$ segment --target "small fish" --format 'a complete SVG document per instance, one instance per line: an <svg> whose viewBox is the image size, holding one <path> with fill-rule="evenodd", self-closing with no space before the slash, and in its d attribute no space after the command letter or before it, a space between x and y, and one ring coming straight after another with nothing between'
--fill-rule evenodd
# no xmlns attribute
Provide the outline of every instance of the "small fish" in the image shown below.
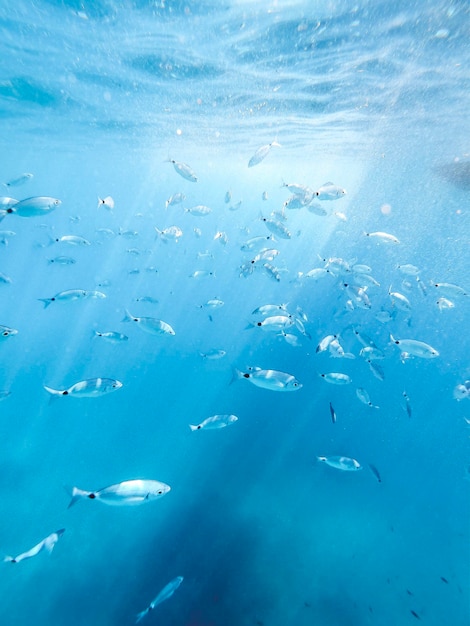
<svg viewBox="0 0 470 626"><path fill-rule="evenodd" d="M205 216L209 215L212 211L213 210L209 207L204 205L196 205L196 206L184 209L184 213L189 213L194 216Z"/></svg>
<svg viewBox="0 0 470 626"><path fill-rule="evenodd" d="M0 391L0 401L4 400L11 395L11 391L1 390Z"/></svg>
<svg viewBox="0 0 470 626"><path fill-rule="evenodd" d="M441 575L440 580L443 582L447 584L449 584L448 578L447 580L446 578L442 576Z"/></svg>
<svg viewBox="0 0 470 626"><path fill-rule="evenodd" d="M410 611L413 616L419 620L421 619L418 613L417 614L414 610L410 610Z"/></svg>
<svg viewBox="0 0 470 626"><path fill-rule="evenodd" d="M403 274L407 276L417 276L420 272L419 268L411 264L403 264L401 265L397 265L397 269Z"/></svg>
<svg viewBox="0 0 470 626"><path fill-rule="evenodd" d="M385 374L383 368L376 363L370 360L370 359L366 359L367 364L368 362L369 368L372 373L378 380L383 381L385 380Z"/></svg>
<svg viewBox="0 0 470 626"><path fill-rule="evenodd" d="M222 231L217 231L213 238L214 240L218 240L221 244L225 246L226 245L228 241L228 237L226 233Z"/></svg>
<svg viewBox="0 0 470 626"><path fill-rule="evenodd" d="M405 390L404 392L403 390L402 395L405 401L405 410L408 416L408 418L411 418L412 416L412 410L411 406L410 399Z"/></svg>
<svg viewBox="0 0 470 626"><path fill-rule="evenodd" d="M347 457L341 456L317 456L317 461L323 462L332 467L340 470L347 471L357 471L363 469L363 466L355 459Z"/></svg>
<svg viewBox="0 0 470 626"><path fill-rule="evenodd" d="M378 232L365 232L364 235L368 237L374 238L384 243L390 243L399 244L400 242L398 238L391 234L384 232L376 231Z"/></svg>
<svg viewBox="0 0 470 626"><path fill-rule="evenodd" d="M292 316L284 315L267 316L261 321L254 323L250 323L246 328L258 327L262 330L270 332L277 332L286 328L291 327L294 323Z"/></svg>
<svg viewBox="0 0 470 626"><path fill-rule="evenodd" d="M0 283L6 284L10 284L12 283L12 279L4 273L0 272Z"/></svg>
<svg viewBox="0 0 470 626"><path fill-rule="evenodd" d="M232 193L229 189L225 194L224 198L224 202L227 204L231 202L232 197Z"/></svg>
<svg viewBox="0 0 470 626"><path fill-rule="evenodd" d="M223 307L225 303L221 300L216 298L206 301L203 305L199 305L199 308L207 308L214 309Z"/></svg>
<svg viewBox="0 0 470 626"><path fill-rule="evenodd" d="M321 378L327 382L332 384L341 385L349 384L353 381L349 376L343 373L331 372L333 373L323 373L319 374Z"/></svg>
<svg viewBox="0 0 470 626"><path fill-rule="evenodd" d="M178 576L165 586L158 594L150 604L147 608L137 614L136 623L140 622L145 616L159 604L166 600L170 598L178 588L184 580L182 576Z"/></svg>
<svg viewBox="0 0 470 626"><path fill-rule="evenodd" d="M59 529L49 535L29 550L16 556L17 557L7 556L4 558L4 562L17 563L22 561L33 557L44 551L48 552L50 554L58 541L65 531L65 529Z"/></svg>
<svg viewBox="0 0 470 626"><path fill-rule="evenodd" d="M453 397L458 401L460 401L466 398L470 398L470 380L466 380L463 384L459 384L454 388L453 393Z"/></svg>
<svg viewBox="0 0 470 626"><path fill-rule="evenodd" d="M151 304L155 304L155 305L159 303L159 300L151 296L141 296L143 297L138 297L134 300L137 302L146 302Z"/></svg>
<svg viewBox="0 0 470 626"><path fill-rule="evenodd" d="M53 302L67 302L76 300L80 299L93 298L98 298L103 299L107 297L104 293L97 291L91 291L76 289L62 291L56 294L50 298L39 298L38 300L44 303L44 308L46 308Z"/></svg>
<svg viewBox="0 0 470 626"><path fill-rule="evenodd" d="M206 352L199 352L200 356L205 359L212 360L217 360L224 357L226 355L226 351L218 349L213 349Z"/></svg>
<svg viewBox="0 0 470 626"><path fill-rule="evenodd" d="M259 218L264 222L267 227L273 234L278 236L284 239L291 239L292 236L290 232L280 221L266 218L264 217Z"/></svg>
<svg viewBox="0 0 470 626"><path fill-rule="evenodd" d="M369 463L369 467L370 469L377 479L377 480L380 484L382 481L380 474L378 470L374 465Z"/></svg>
<svg viewBox="0 0 470 626"><path fill-rule="evenodd" d="M323 338L319 343L316 348L316 353L318 353L323 352L327 350L331 342L336 339L337 335L336 334L328 335Z"/></svg>
<svg viewBox="0 0 470 626"><path fill-rule="evenodd" d="M178 242L183 235L183 231L177 226L171 226L159 231L158 227L154 227L156 232L160 239L166 243L171 240Z"/></svg>
<svg viewBox="0 0 470 626"><path fill-rule="evenodd" d="M256 150L256 151L250 159L248 163L249 168L253 167L263 161L269 153L272 147L281 147L280 144L275 141L270 143L262 146Z"/></svg>
<svg viewBox="0 0 470 626"><path fill-rule="evenodd" d="M247 372L243 372L235 368L232 381L243 378L250 381L254 385L268 390L285 392L298 390L302 388L302 384L292 375L287 373L275 370L266 370L256 367L252 367Z"/></svg>
<svg viewBox="0 0 470 626"><path fill-rule="evenodd" d="M259 236L252 238L247 241L241 246L241 250L244 251L250 250L251 251L255 251L265 247L270 243L275 243L274 235L267 235L265 236Z"/></svg>
<svg viewBox="0 0 470 626"><path fill-rule="evenodd" d="M336 423L337 419L337 417L334 409L330 401L329 405L330 409L330 413L331 417L333 423Z"/></svg>
<svg viewBox="0 0 470 626"><path fill-rule="evenodd" d="M121 333L113 331L104 332L94 331L94 337L100 337L111 343L121 343L128 340L127 336Z"/></svg>
<svg viewBox="0 0 470 626"><path fill-rule="evenodd" d="M68 396L81 398L86 397L88 398L101 396L112 392L122 388L123 384L118 380L107 378L92 378L75 383L67 389L63 390L58 390L45 386L44 389L54 397L63 397Z"/></svg>
<svg viewBox="0 0 470 626"><path fill-rule="evenodd" d="M370 346L366 346L361 349L359 354L363 358L367 360L380 360L385 358L384 352L378 348Z"/></svg>
<svg viewBox="0 0 470 626"><path fill-rule="evenodd" d="M176 161L172 159L167 160L172 163L176 172L185 179L191 182L197 182L198 179L195 173L190 166L184 163Z"/></svg>
<svg viewBox="0 0 470 626"><path fill-rule="evenodd" d="M23 174L4 183L2 184L5 186L9 188L19 186L24 184L29 181L33 178L33 174L31 173L23 173Z"/></svg>
<svg viewBox="0 0 470 626"><path fill-rule="evenodd" d="M186 198L186 197L184 193L174 193L165 203L165 208L182 203Z"/></svg>
<svg viewBox="0 0 470 626"><path fill-rule="evenodd" d="M58 256L47 260L48 264L65 265L63 266L75 264L77 262L74 258L66 256Z"/></svg>
<svg viewBox="0 0 470 626"><path fill-rule="evenodd" d="M262 305L258 307L254 310L252 312L253 315L267 315L271 313L277 312L287 313L287 304L268 304L266 305Z"/></svg>
<svg viewBox="0 0 470 626"><path fill-rule="evenodd" d="M6 246L9 244L9 239L17 234L13 231L9 230L3 230L1 231L0 232L0 243ZM1 215L1 210L0 213Z"/></svg>
<svg viewBox="0 0 470 626"><path fill-rule="evenodd" d="M136 505L160 498L167 494L171 490L170 486L162 482L154 480L147 480L135 479L121 482L101 489L96 491L88 491L80 489L75 486L67 490L70 492L71 498L68 508L72 506L79 500L84 498L95 499L109 505L117 506Z"/></svg>
<svg viewBox="0 0 470 626"><path fill-rule="evenodd" d="M8 213L27 218L30 217L43 216L49 213L58 207L62 203L59 199L48 197L30 197L32 198L27 198L18 202L9 208L0 210L0 214L4 215Z"/></svg>
<svg viewBox="0 0 470 626"><path fill-rule="evenodd" d="M440 293L445 297L447 296L450 297L467 296L470 294L465 289L458 285L450 283L432 283L432 286Z"/></svg>
<svg viewBox="0 0 470 626"><path fill-rule="evenodd" d="M441 297L436 301L437 307L438 307L440 311L454 309L455 305L452 301L446 298L442 297Z"/></svg>
<svg viewBox="0 0 470 626"><path fill-rule="evenodd" d="M407 297L402 294L398 292L392 292L390 287L388 293L392 303L392 306L402 311L407 312L411 311L411 306L410 302Z"/></svg>
<svg viewBox="0 0 470 626"><path fill-rule="evenodd" d="M281 278L280 272L279 272L278 268L277 268L272 265L268 263L264 263L262 267L267 275L272 279L277 282L280 282Z"/></svg>
<svg viewBox="0 0 470 626"><path fill-rule="evenodd" d="M78 246L90 246L91 242L83 237L75 235L65 235L58 238L52 239L51 243L64 243L69 245Z"/></svg>
<svg viewBox="0 0 470 626"><path fill-rule="evenodd" d="M15 335L18 334L18 330L2 325L0 325L0 340L2 340Z"/></svg>
<svg viewBox="0 0 470 626"><path fill-rule="evenodd" d="M379 406L373 405L370 399L368 392L363 388L357 388L356 391L356 395L361 402L367 406L371 408L379 409Z"/></svg>
<svg viewBox="0 0 470 626"><path fill-rule="evenodd" d="M326 182L314 193L317 199L322 201L327 200L336 200L341 198L346 195L346 190L338 186L331 182Z"/></svg>
<svg viewBox="0 0 470 626"><path fill-rule="evenodd" d="M234 415L214 415L216 416L209 417L199 424L195 425L190 424L189 427L192 431L206 429L204 430L216 429L220 429L235 423L238 419L238 417Z"/></svg>
<svg viewBox="0 0 470 626"><path fill-rule="evenodd" d="M215 272L214 272L207 270L197 270L188 276L191 278L195 278L198 279L200 278L215 277Z"/></svg>
<svg viewBox="0 0 470 626"><path fill-rule="evenodd" d="M98 197L98 208L103 207L111 211L114 209L115 205L114 199L110 196L105 196L107 197L103 198Z"/></svg>
<svg viewBox="0 0 470 626"><path fill-rule="evenodd" d="M439 352L431 346L423 342L412 339L395 339L390 333L390 338L393 343L401 348L402 351L418 357L427 359L434 358L439 356Z"/></svg>
<svg viewBox="0 0 470 626"><path fill-rule="evenodd" d="M170 335L174 336L175 332L169 324L161 320L151 317L137 317L132 315L126 310L122 322L134 322L145 332L155 335Z"/></svg>
<svg viewBox="0 0 470 626"><path fill-rule="evenodd" d="M315 282L321 279L326 277L327 275L332 273L326 268L314 268L302 275L302 278L304 278L315 281Z"/></svg>
<svg viewBox="0 0 470 626"><path fill-rule="evenodd" d="M286 342L290 345L296 347L301 347L301 344L298 337L296 335L289 333L284 332L286 331L281 330L279 334L279 335L283 337Z"/></svg>

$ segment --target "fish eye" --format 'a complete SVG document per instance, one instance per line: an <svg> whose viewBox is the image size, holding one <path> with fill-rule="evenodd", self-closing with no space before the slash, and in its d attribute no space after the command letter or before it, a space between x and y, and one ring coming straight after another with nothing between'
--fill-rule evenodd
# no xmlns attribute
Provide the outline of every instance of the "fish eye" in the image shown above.
<svg viewBox="0 0 470 626"><path fill-rule="evenodd" d="M159 494L157 495L162 495L163 493L162 489L161 491L160 489L157 493Z"/></svg>
<svg viewBox="0 0 470 626"><path fill-rule="evenodd" d="M4 335L5 337L9 335L10 334L9 331L4 331L3 333L3 337Z"/></svg>

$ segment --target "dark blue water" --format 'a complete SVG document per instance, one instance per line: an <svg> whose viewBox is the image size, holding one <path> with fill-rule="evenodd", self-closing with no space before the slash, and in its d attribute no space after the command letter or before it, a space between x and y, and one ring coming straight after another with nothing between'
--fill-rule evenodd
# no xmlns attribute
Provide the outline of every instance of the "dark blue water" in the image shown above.
<svg viewBox="0 0 470 626"><path fill-rule="evenodd" d="M345 626L414 624L469 626L469 399L455 400L453 388L469 379L469 296L445 294L447 309L433 283L451 283L469 291L469 10L466 2L310 2L52 2L44 1L0 7L0 115L3 123L0 180L7 182L26 172L35 175L21 185L4 187L3 196L60 198L60 207L41 217L6 215L1 224L0 271L12 281L0 283L0 323L19 332L1 341L1 391L11 392L0 404L0 550L17 557L60 528L66 529L52 552L1 566L1 625L94 626L131 624L172 578L185 577L175 594L143 619L142 623L194 626ZM283 209L291 239L274 238L276 280L257 262L252 274L241 271L257 254L241 248L250 238L271 234L260 217L280 212L291 193L282 183L298 183L316 191L328 180L347 190L343 198L319 203L327 215ZM86 497L70 509L66 485L92 491L134 478L156 479L172 486L164 499L116 508ZM290 345L282 335L246 326L263 318L251 312L263 304L286 304L290 315L304 315L305 334L295 325L287 329L299 345ZM294 374L303 387L291 393L261 389L247 380L232 382L234 367L248 373L251 366ZM63 397L51 402L44 386L62 390L96 376L118 379L123 388L98 398ZM349 303L353 264L366 264L378 284L363 291L371 303L365 308ZM124 320L126 310L170 323L176 335L155 336ZM439 351L438 358L401 357L390 337L423 341ZM381 381L371 371L352 328L369 337L383 352ZM99 290L106 298L44 304L39 301L69 289ZM235 414L239 421L225 429L191 432L189 426L216 414ZM317 281L304 275L340 257L349 270ZM356 458L362 471L343 472L318 461L317 456ZM335 333L350 359L315 351L320 340ZM191 165L198 183L180 177L168 158ZM320 373L347 373L353 382L343 386L326 383ZM181 240L164 242L155 232L171 226L182 228ZM279 142L257 166L246 167L258 147ZM93 331L126 333L128 341L111 345ZM396 310L388 291L407 296L411 310ZM85 237L89 246L51 242L65 235ZM376 231L393 234L401 243L387 243L364 235ZM417 266L421 283L396 269L405 263ZM200 218L183 209L206 204L213 212ZM358 401L357 388L365 388L377 410ZM174 193L186 194L182 204L164 207ZM48 261L64 254L76 262L65 266ZM108 195L115 201L111 212L97 202ZM226 352L220 360L201 357L215 349ZM216 310L203 305L216 297L225 303ZM384 310L392 317L387 323L376 318ZM213 275L192 278L200 269Z"/></svg>

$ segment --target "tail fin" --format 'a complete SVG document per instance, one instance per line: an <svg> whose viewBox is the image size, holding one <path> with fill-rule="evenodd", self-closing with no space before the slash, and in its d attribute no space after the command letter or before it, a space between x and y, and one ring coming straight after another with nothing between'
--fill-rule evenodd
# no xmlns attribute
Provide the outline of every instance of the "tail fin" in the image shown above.
<svg viewBox="0 0 470 626"><path fill-rule="evenodd" d="M67 508L72 507L76 502L82 498L91 496L92 492L86 491L78 488L74 486L73 487L65 486L64 488L71 497L71 499Z"/></svg>
<svg viewBox="0 0 470 626"><path fill-rule="evenodd" d="M16 563L16 559L13 557L9 556L5 556L3 560L3 562L5 562Z"/></svg>
<svg viewBox="0 0 470 626"><path fill-rule="evenodd" d="M190 427L191 431L199 430L200 429L198 425L195 425L189 424L189 429Z"/></svg>
<svg viewBox="0 0 470 626"><path fill-rule="evenodd" d="M44 385L44 389L49 393L50 393L53 398L59 397L64 395L64 391L58 390L53 389Z"/></svg>
<svg viewBox="0 0 470 626"><path fill-rule="evenodd" d="M244 374L243 372L238 369L234 367L232 369L232 377L230 383L231 384L243 378Z"/></svg>
<svg viewBox="0 0 470 626"><path fill-rule="evenodd" d="M49 298L44 298L46 299L39 298L38 300L44 303L44 308L46 308L51 304L52 300Z"/></svg>
<svg viewBox="0 0 470 626"><path fill-rule="evenodd" d="M134 316L131 315L127 309L125 309L125 315L123 319L120 321L125 322L129 322L134 320L135 319Z"/></svg>
<svg viewBox="0 0 470 626"><path fill-rule="evenodd" d="M151 609L147 608L145 610L137 614L136 619L136 623L138 623L147 615L150 610Z"/></svg>

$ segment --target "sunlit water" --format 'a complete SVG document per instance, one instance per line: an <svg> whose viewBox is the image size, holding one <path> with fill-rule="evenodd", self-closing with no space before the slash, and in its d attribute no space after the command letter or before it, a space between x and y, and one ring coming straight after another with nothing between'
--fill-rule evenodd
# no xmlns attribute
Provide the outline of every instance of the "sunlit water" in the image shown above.
<svg viewBox="0 0 470 626"><path fill-rule="evenodd" d="M16 564L2 563L0 623L9 626L96 626L129 624L176 575L185 579L175 594L143 619L142 623L196 626L342 626L414 624L469 626L469 400L455 401L453 388L469 379L469 297L448 297L454 307L440 311L435 283L453 283L469 290L469 10L466 2L204 2L103 2L18 2L0 7L0 111L3 122L0 179L7 182L28 171L35 176L22 185L3 188L5 197L55 196L61 207L43 217L4 217L0 269L12 281L0 283L1 323L19 332L1 341L1 390L12 392L0 404L1 551L18 556L57 529L66 529L53 551ZM240 248L252 237L271 234L259 217L280 211L291 193L283 184L298 183L316 190L330 180L348 192L338 200L320 202L327 215L285 209L291 240L275 237L277 281L259 263L252 273L242 272L257 254ZM108 507L94 499L68 507L67 485L92 491L133 478L157 479L172 486L165 498L136 507ZM368 264L378 285L365 290L371 307L349 305L351 273L315 281L301 276L338 256L349 265ZM291 314L306 313L305 334L296 326L289 329L300 345L292 346L281 335L250 327L257 306L284 302ZM293 393L278 393L233 379L233 370L253 367L293 373L303 386ZM98 398L50 398L43 385L62 390L95 376L119 379L123 388ZM439 358L401 358L389 335L425 341L439 351ZM384 352L382 381L374 376L351 329L367 335ZM151 336L124 319L126 312L171 323L176 336ZM99 290L107 298L43 304L39 301L69 289ZM222 430L191 432L189 426L217 414L235 414L239 421ZM317 461L317 455L355 457L364 470L344 473ZM328 334L339 334L342 347L356 358L334 358L315 349ZM180 177L168 159L189 164L198 177L197 184ZM349 374L351 385L330 385L319 376L327 371ZM164 242L155 232L176 225L184 232L179 241ZM256 167L246 167L257 149L274 141L278 143ZM410 313L393 307L388 291L403 293L411 303ZM52 241L66 235L84 236L91 244L80 248ZM128 341L110 345L93 331L126 333ZM377 230L395 235L401 243L387 243L364 235ZM418 266L421 283L400 273L403 263ZM206 204L213 212L201 218L183 209ZM358 401L356 388L365 388L377 410ZM174 193L186 195L183 203L164 208ZM115 202L112 212L97 203L109 194ZM75 264L48 263L60 255L74 258ZM226 351L220 360L201 357L215 349ZM216 297L225 303L216 310L203 305ZM376 319L385 310L393 316L389 323ZM212 275L191 277L199 269Z"/></svg>

